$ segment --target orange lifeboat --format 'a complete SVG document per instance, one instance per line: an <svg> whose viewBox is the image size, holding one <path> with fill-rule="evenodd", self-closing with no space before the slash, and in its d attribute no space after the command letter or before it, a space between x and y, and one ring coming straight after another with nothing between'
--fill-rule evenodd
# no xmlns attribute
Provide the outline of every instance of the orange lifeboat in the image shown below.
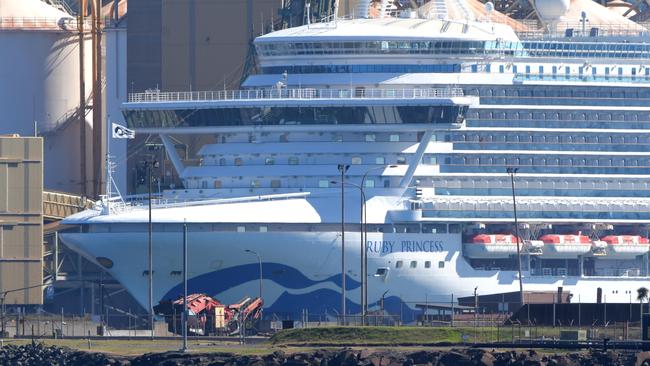
<svg viewBox="0 0 650 366"><path fill-rule="evenodd" d="M601 240L607 244L608 257L610 256L633 258L639 255L646 254L650 248L650 242L648 238L643 237L636 235L610 235L601 238Z"/></svg>
<svg viewBox="0 0 650 366"><path fill-rule="evenodd" d="M579 255L583 255L589 253L592 248L592 242L589 237L582 235L571 235L547 234L540 237L539 239L543 244L544 249L542 256L546 258L574 258Z"/></svg>
<svg viewBox="0 0 650 366"><path fill-rule="evenodd" d="M465 255L471 258L506 258L517 253L517 239L514 235L508 234L480 234L473 237L470 242L464 245L464 251Z"/></svg>

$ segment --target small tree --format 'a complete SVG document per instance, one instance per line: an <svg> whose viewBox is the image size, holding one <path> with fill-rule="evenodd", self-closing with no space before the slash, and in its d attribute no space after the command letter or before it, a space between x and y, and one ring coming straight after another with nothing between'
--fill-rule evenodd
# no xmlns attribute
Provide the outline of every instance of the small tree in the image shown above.
<svg viewBox="0 0 650 366"><path fill-rule="evenodd" d="M637 299L640 303L640 320L641 322L643 311L643 301L648 299L649 294L649 290L648 289L644 287L640 287L637 291Z"/></svg>

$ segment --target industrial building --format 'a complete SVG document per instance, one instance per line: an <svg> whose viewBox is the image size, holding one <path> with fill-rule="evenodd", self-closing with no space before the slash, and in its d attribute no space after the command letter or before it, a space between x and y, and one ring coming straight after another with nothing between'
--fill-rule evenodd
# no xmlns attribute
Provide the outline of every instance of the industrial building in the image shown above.
<svg viewBox="0 0 650 366"><path fill-rule="evenodd" d="M36 137L21 137L17 135L0 135L0 300L5 304L37 305L43 302L42 284L43 280L43 206L42 202L43 182L43 139Z"/></svg>

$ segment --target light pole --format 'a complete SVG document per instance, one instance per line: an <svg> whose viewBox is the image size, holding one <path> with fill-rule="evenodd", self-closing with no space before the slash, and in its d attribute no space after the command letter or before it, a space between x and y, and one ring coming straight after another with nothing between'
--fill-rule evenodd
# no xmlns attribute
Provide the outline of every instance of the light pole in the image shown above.
<svg viewBox="0 0 650 366"><path fill-rule="evenodd" d="M360 210L360 253L361 257L360 270L360 285L361 283L360 292L360 297L362 324L363 326L363 311L364 307L363 280L364 270L363 265L364 248L363 225L363 213L362 208L365 201L365 196L364 192L363 187L354 183L349 182L335 181L330 181L331 184L340 184L341 186L348 185L359 189L360 193L360 199L361 203Z"/></svg>
<svg viewBox="0 0 650 366"><path fill-rule="evenodd" d="M186 220L184 220L183 227L183 292L184 296L183 301L183 343L182 352L187 352L188 350L187 342L188 332L188 305L187 301L188 293L188 274L187 270L188 258L188 229L187 225Z"/></svg>
<svg viewBox="0 0 650 366"><path fill-rule="evenodd" d="M521 263L521 257L520 238L518 230L518 225L516 205L515 194L515 189L514 176L517 172L519 168L514 168L508 167L507 172L511 178L512 195L515 230L517 249L518 274L519 280L520 303L522 307L524 304L524 297L522 276Z"/></svg>
<svg viewBox="0 0 650 366"><path fill-rule="evenodd" d="M361 280L362 302L362 322L365 326L365 320L368 310L368 266L366 245L367 239L367 215L365 193L364 191L366 179L369 173L378 170L385 168L382 166L378 166L369 169L365 172L362 178L360 187L361 193L361 210L362 214L361 227L362 234L361 265L362 269L361 271L362 275ZM388 168L396 168L398 165L389 165Z"/></svg>
<svg viewBox="0 0 650 366"><path fill-rule="evenodd" d="M260 256L257 252L247 249L246 248L245 252L250 253L256 256L258 260L259 266L259 298L262 299L263 291L262 283L263 279L262 265L262 261Z"/></svg>
<svg viewBox="0 0 650 366"><path fill-rule="evenodd" d="M345 174L349 168L349 165L342 164L338 164L337 167L341 174L341 242L341 283L342 293L341 300L342 320L342 324L345 325L346 307L346 291L345 268L345 215L344 198L345 178Z"/></svg>
<svg viewBox="0 0 650 366"><path fill-rule="evenodd" d="M148 300L150 319L150 336L152 341L154 338L154 329L153 296L153 262L152 233L153 229L152 220L152 186L153 176L152 172L154 167L158 167L158 161L150 160L146 162L147 166L148 192L148 291Z"/></svg>

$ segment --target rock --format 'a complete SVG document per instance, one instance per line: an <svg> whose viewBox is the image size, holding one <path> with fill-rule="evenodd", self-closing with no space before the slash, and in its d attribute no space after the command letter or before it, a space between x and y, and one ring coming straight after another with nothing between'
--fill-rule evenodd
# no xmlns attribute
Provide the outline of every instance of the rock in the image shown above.
<svg viewBox="0 0 650 366"><path fill-rule="evenodd" d="M418 352L414 352L407 355L408 358L412 360L414 364L418 365L422 365L430 363L435 365L439 358L439 352L419 351Z"/></svg>
<svg viewBox="0 0 650 366"><path fill-rule="evenodd" d="M638 352L635 356L635 361L634 366L643 366L644 362L649 363L650 363L650 352L646 351L644 352Z"/></svg>
<svg viewBox="0 0 650 366"><path fill-rule="evenodd" d="M444 366L473 366L474 364L469 356L465 354L461 353L456 350L451 351L443 354L439 361L439 365Z"/></svg>
<svg viewBox="0 0 650 366"><path fill-rule="evenodd" d="M487 352L483 354L479 360L480 364L484 366L494 366L494 363L496 359L491 353L487 353Z"/></svg>

